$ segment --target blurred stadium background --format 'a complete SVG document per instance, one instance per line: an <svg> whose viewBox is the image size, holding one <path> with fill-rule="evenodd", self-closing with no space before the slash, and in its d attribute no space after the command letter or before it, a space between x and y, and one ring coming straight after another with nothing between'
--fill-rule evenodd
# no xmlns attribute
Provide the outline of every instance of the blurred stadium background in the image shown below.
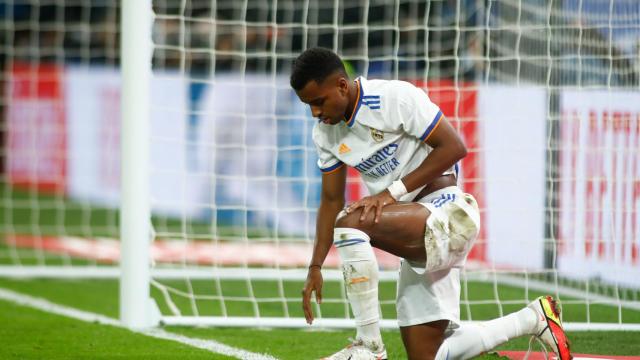
<svg viewBox="0 0 640 360"><path fill-rule="evenodd" d="M152 73L150 81L149 182L152 233L150 291L159 311L149 321L188 339L208 339L216 352L238 358L317 358L339 348L351 333L347 330L318 333L283 328L305 328L299 298L313 239L321 179L310 134L315 121L289 88L288 75L293 59L306 47L323 46L339 52L354 76L407 80L425 89L462 134L470 151L461 164L461 186L478 198L483 214L483 230L465 271L461 313L464 320L479 321L512 312L545 292L560 298L566 323L572 334L574 350L593 354L640 355L640 327L640 2L633 0L347 0L343 1L245 0L154 0L150 4ZM8 325L4 330L8 358L84 356L209 356L158 344L151 345L124 330L88 328L16 305L45 301L69 308L117 319L120 242L121 155L121 5L119 1L19 0L0 2L0 178L0 319ZM315 308L321 319L314 328L348 328L352 325L334 252L330 254L325 275L328 282L323 305ZM391 358L404 358L398 331L394 331L397 258L378 252L382 273L381 306ZM348 202L367 194L354 169L349 169ZM40 333L42 326L60 327L62 340ZM526 341L511 344L504 349L527 350ZM61 342L70 349L68 353L55 352ZM87 348L83 336L98 344ZM241 348L264 355L244 354Z"/></svg>

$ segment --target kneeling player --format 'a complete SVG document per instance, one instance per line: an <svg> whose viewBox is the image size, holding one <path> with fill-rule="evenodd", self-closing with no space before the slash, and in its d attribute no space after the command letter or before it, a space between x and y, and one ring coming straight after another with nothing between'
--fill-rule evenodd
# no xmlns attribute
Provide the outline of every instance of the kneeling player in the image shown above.
<svg viewBox="0 0 640 360"><path fill-rule="evenodd" d="M318 164L323 172L321 203L318 211L316 239L308 275L303 292L303 305L307 322L313 322L310 300L312 293L321 301L322 282L321 267L332 244L337 247L342 263L348 299L357 324L357 336L354 343L333 355L328 359L386 359L386 353L379 329L378 268L372 245L402 258L397 295L397 313L403 342L410 359L466 359L487 351L510 339L525 335L539 336L562 360L570 359L569 345L561 325L555 301L550 297L541 297L520 311L479 325L459 325L460 270L479 231L480 217L476 201L457 187L457 162L466 155L466 148L457 133L423 91L406 82L359 79L349 80L340 58L328 49L314 48L305 51L296 59L290 82L302 102L310 105L313 116L319 120L312 133L319 157ZM356 168L373 196L366 197L344 208L346 165Z"/></svg>

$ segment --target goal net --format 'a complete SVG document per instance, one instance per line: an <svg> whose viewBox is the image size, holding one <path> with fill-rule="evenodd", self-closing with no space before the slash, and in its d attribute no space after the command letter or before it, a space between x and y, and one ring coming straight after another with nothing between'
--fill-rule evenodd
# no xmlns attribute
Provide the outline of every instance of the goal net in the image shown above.
<svg viewBox="0 0 640 360"><path fill-rule="evenodd" d="M313 243L321 177L310 135L315 121L287 84L292 61L306 47L323 46L339 53L352 76L406 80L424 89L462 135L470 154L461 162L459 185L477 198L482 210L482 231L463 272L461 315L464 321L486 320L516 310L543 293L559 298L569 329L640 328L640 100L640 6L636 0L430 1L154 0L146 14L152 24L149 132L140 141L149 144L148 185L151 216L139 226L153 228L149 242L151 269L150 290L164 324L305 327L300 296ZM2 133L2 205L0 220L0 276L119 278L120 238L118 211L121 197L121 140L120 5L110 2L7 2L0 6L0 44ZM332 249L323 270L326 282L322 305L314 304L318 326L349 327L353 325L336 254ZM376 250L381 271L380 300L384 327L395 327L395 287L399 259ZM368 194L355 169L349 169L346 201L350 202Z"/></svg>

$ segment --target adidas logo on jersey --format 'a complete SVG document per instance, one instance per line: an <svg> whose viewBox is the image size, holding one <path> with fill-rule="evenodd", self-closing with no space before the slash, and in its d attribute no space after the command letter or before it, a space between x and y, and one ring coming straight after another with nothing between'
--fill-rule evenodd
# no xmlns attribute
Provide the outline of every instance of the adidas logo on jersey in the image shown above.
<svg viewBox="0 0 640 360"><path fill-rule="evenodd" d="M344 154L350 152L351 150L346 144L342 143L341 143L338 150L339 154Z"/></svg>

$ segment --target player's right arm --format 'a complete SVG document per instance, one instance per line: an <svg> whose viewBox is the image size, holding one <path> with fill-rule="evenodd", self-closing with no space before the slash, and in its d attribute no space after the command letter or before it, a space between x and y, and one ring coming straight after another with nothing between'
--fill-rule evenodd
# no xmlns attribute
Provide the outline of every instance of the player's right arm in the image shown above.
<svg viewBox="0 0 640 360"><path fill-rule="evenodd" d="M333 242L333 233L335 221L340 211L344 208L345 202L345 192L347 171L346 166L343 165L331 172L322 174L322 184L321 199L316 222L316 236L313 248L313 252L306 281L302 291L303 309L307 323L311 324L314 318L311 306L311 297L314 292L318 303L321 303L323 279L321 273L321 267L324 262Z"/></svg>

